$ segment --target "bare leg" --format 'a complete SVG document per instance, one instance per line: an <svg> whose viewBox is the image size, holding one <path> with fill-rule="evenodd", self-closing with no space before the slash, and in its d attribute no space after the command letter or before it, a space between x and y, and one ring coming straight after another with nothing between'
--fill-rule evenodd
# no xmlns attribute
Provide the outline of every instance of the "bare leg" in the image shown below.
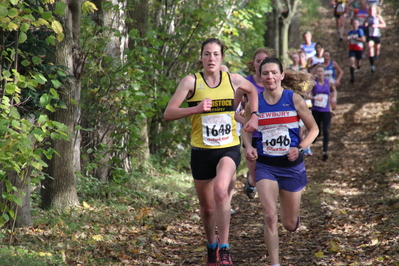
<svg viewBox="0 0 399 266"><path fill-rule="evenodd" d="M377 44L376 42L375 47L375 56L379 56L380 54L380 50L381 44L379 43Z"/></svg>
<svg viewBox="0 0 399 266"><path fill-rule="evenodd" d="M302 191L295 192L291 192L284 190L280 190L280 204L281 220L284 227L285 228L289 231L294 231L297 229L298 223L298 217L301 199Z"/></svg>
<svg viewBox="0 0 399 266"><path fill-rule="evenodd" d="M217 226L220 239L220 243L224 244L228 244L230 223L231 211L231 200L236 181L235 176L236 168L235 164L231 158L227 157L223 157L219 162L217 169L217 175L214 180L214 189L215 209L216 213L215 217L216 225Z"/></svg>
<svg viewBox="0 0 399 266"><path fill-rule="evenodd" d="M214 178L209 180L194 180L195 187L199 201L200 207L200 216L204 227L205 235L207 242L211 244L216 241L215 228L216 224L215 219L215 204L213 188L214 186Z"/></svg>
<svg viewBox="0 0 399 266"><path fill-rule="evenodd" d="M264 237L270 259L272 264L279 264L279 248L278 223L277 206L276 206L279 190L277 182L267 179L263 179L257 182L258 193L263 208L265 224Z"/></svg>

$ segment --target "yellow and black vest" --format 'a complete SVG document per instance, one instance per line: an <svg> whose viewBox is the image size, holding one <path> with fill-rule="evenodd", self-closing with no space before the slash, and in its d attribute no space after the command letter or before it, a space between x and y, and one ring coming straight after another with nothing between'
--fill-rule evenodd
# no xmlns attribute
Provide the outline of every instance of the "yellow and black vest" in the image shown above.
<svg viewBox="0 0 399 266"><path fill-rule="evenodd" d="M232 147L240 144L239 138L236 129L237 125L234 116L235 112L234 107L234 96L235 92L230 79L230 75L226 72L221 71L221 79L219 85L213 88L209 87L203 77L203 73L195 73L195 84L194 93L187 101L190 107L198 105L203 100L206 98L212 99L212 105L211 110L200 114L195 114L190 116L192 128L191 137L191 145L195 147L212 149Z"/></svg>

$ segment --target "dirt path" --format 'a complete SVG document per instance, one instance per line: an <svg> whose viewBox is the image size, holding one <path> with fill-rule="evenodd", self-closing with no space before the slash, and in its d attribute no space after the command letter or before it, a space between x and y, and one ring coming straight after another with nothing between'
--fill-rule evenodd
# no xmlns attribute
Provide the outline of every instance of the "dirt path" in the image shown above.
<svg viewBox="0 0 399 266"><path fill-rule="evenodd" d="M282 265L399 265L399 218L398 211L399 207L398 190L399 176L392 173L381 174L374 171L374 167L381 155L386 155L396 142L382 140L382 135L392 129L392 123L396 122L393 111L389 109L398 99L399 54L398 49L398 29L391 9L385 8L383 15L389 27L383 31L381 56L376 63L378 71L372 75L367 57L363 62L362 68L356 72L357 81L354 85L350 84L346 42L339 42L334 25L331 10L327 5L320 8L324 19L314 24L313 40L322 42L325 47L331 51L332 59L337 61L345 73L339 90L338 105L331 127L330 157L327 162L320 161L321 141L316 142L312 149L315 156L305 158L309 176L309 183L303 196L301 212L302 224L297 233L289 233L280 226ZM261 232L262 220L260 203L256 198L250 202L243 193L238 193L233 200L237 205L238 213L232 219L231 242L236 243L233 247L235 265L259 265L268 261L265 255L266 251Z"/></svg>
<svg viewBox="0 0 399 266"><path fill-rule="evenodd" d="M324 19L313 24L313 40L322 42L345 72L339 91L338 106L331 126L330 157L327 162L320 161L321 141L316 142L312 148L315 156L305 158L310 181L303 196L301 211L302 223L298 231L291 234L279 226L282 265L302 266L313 265L399 265L399 200L397 196L399 189L399 175L391 173L377 173L374 168L381 156L386 155L395 144L394 137L383 140L383 136L398 129L399 114L390 109L399 99L399 35L392 8L386 6L383 15L389 27L383 30L381 58L376 62L377 72L371 75L368 59L363 60L363 67L355 73L357 78L355 85L350 84L346 42L339 42L331 9L324 0L324 6L319 7ZM255 266L267 263L266 250L261 232L263 221L260 204L258 198L250 200L243 194L244 176L238 176L237 191L233 198L233 206L237 213L231 217L231 242L234 265ZM156 265L205 265L205 254L202 227L197 213L192 213L187 219L178 221L178 229L169 233L171 244L161 252L162 263ZM345 31L349 30L349 18L347 25Z"/></svg>

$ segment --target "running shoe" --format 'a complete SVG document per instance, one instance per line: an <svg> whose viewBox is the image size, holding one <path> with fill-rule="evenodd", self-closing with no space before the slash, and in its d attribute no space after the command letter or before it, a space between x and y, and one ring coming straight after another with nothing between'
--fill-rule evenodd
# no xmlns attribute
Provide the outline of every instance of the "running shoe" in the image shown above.
<svg viewBox="0 0 399 266"><path fill-rule="evenodd" d="M371 72L374 73L375 71L376 70L374 65L372 65L371 68Z"/></svg>
<svg viewBox="0 0 399 266"><path fill-rule="evenodd" d="M327 160L329 156L328 155L326 152L323 152L322 156L322 160L325 161Z"/></svg>
<svg viewBox="0 0 399 266"><path fill-rule="evenodd" d="M233 265L232 260L229 249L226 247L219 249L219 262L218 266L231 266Z"/></svg>
<svg viewBox="0 0 399 266"><path fill-rule="evenodd" d="M207 247L207 255L206 266L218 266L218 258L219 248L217 247L214 249Z"/></svg>
<svg viewBox="0 0 399 266"><path fill-rule="evenodd" d="M306 148L305 150L304 148L304 155L307 156L313 156L313 154L310 148Z"/></svg>
<svg viewBox="0 0 399 266"><path fill-rule="evenodd" d="M251 186L249 183L248 179L247 178L245 185L244 190L249 199L254 199L254 198L256 194L256 187Z"/></svg>

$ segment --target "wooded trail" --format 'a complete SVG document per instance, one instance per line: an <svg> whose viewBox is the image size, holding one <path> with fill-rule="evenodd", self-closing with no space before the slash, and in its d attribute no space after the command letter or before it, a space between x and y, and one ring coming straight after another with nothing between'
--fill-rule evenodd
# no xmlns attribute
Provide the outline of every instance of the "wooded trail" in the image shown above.
<svg viewBox="0 0 399 266"><path fill-rule="evenodd" d="M312 147L314 156L305 158L309 181L302 198L301 213L301 226L297 232L291 233L279 226L282 265L300 266L315 265L399 265L399 198L399 173L383 173L376 171L375 166L383 163L382 156L386 158L393 145L397 145L397 137L383 138L393 132L397 132L399 116L393 107L398 105L399 79L399 39L397 19L391 6L383 6L383 15L388 27L382 30L381 55L376 62L377 72L371 73L367 53L360 70L356 70L356 84L350 83L347 41L339 41L335 26L333 11L326 0L324 4L319 9L324 19L314 22L309 30L313 33L313 41L322 43L326 49L330 50L332 60L336 60L344 71L344 76L338 89L338 105L333 117L330 131L329 160L321 161L322 145L321 137ZM230 242L234 265L252 266L265 265L268 260L262 233L263 220L261 207L258 197L250 201L243 191L245 177L241 175L238 179L236 190L232 203L236 214L232 216ZM159 248L161 262L157 263L152 262L147 265L205 265L205 241L198 213L187 213L187 218L175 222L173 232L167 232L171 239L170 245ZM351 28L347 16L345 33Z"/></svg>

